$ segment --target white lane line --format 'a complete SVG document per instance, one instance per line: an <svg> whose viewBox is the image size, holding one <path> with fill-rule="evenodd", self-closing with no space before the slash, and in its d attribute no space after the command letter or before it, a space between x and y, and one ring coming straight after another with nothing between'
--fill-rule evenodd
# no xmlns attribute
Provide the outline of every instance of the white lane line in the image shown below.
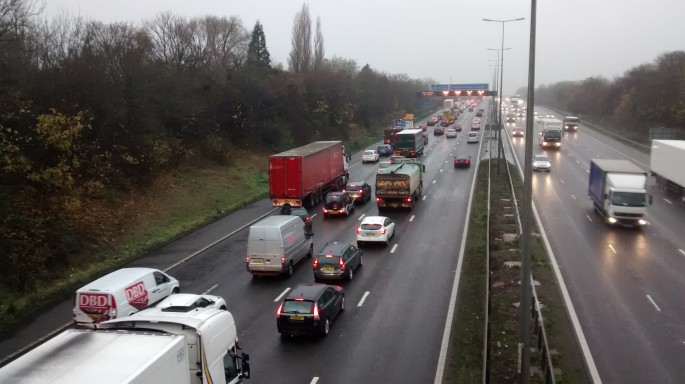
<svg viewBox="0 0 685 384"><path fill-rule="evenodd" d="M443 169L441 167L440 172L443 172Z"/></svg>
<svg viewBox="0 0 685 384"><path fill-rule="evenodd" d="M617 254L617 252L614 248L613 245L609 244L609 248L615 253L613 254Z"/></svg>
<svg viewBox="0 0 685 384"><path fill-rule="evenodd" d="M683 254L684 257L685 255L685 250L681 249L678 249L678 251L682 254Z"/></svg>
<svg viewBox="0 0 685 384"><path fill-rule="evenodd" d="M449 157L450 155L450 157L453 156L453 153L450 153Z"/></svg>
<svg viewBox="0 0 685 384"><path fill-rule="evenodd" d="M448 161L445 161L446 164Z"/></svg>
<svg viewBox="0 0 685 384"><path fill-rule="evenodd" d="M593 221L591 217L588 215L586 215L586 217L591 223Z"/></svg>
<svg viewBox="0 0 685 384"><path fill-rule="evenodd" d="M672 205L673 203L668 199L664 198L664 201L667 202L667 203Z"/></svg>
<svg viewBox="0 0 685 384"><path fill-rule="evenodd" d="M318 213L314 213L314 214L310 216L310 219L312 219L318 215Z"/></svg>
<svg viewBox="0 0 685 384"><path fill-rule="evenodd" d="M434 185L436 182L435 178L432 182Z"/></svg>
<svg viewBox="0 0 685 384"><path fill-rule="evenodd" d="M390 253L394 253L398 246L398 244L394 244L390 252Z"/></svg>
<svg viewBox="0 0 685 384"><path fill-rule="evenodd" d="M651 297L648 293L646 296L648 299L653 305L657 310L657 311L661 312L661 309L659 307Z"/></svg>
<svg viewBox="0 0 685 384"><path fill-rule="evenodd" d="M310 383L311 384L316 384L318 382L319 378L320 377L313 377L313 378Z"/></svg>
<svg viewBox="0 0 685 384"><path fill-rule="evenodd" d="M424 200L428 197L424 195L422 198L422 200Z"/></svg>
<svg viewBox="0 0 685 384"><path fill-rule="evenodd" d="M580 161L578 160L575 161L577 162L575 163L580 164Z"/></svg>
<svg viewBox="0 0 685 384"><path fill-rule="evenodd" d="M288 287L273 301L276 302L277 302L281 300L291 289L292 288Z"/></svg>
<svg viewBox="0 0 685 384"><path fill-rule="evenodd" d="M571 197L575 200L577 200L575 196L576 195L571 194Z"/></svg>
<svg viewBox="0 0 685 384"><path fill-rule="evenodd" d="M585 173L589 173L590 172L589 169L584 170L587 172Z"/></svg>
<svg viewBox="0 0 685 384"><path fill-rule="evenodd" d="M357 306L360 307L361 307L370 293L370 291L366 291L359 302Z"/></svg>
<svg viewBox="0 0 685 384"><path fill-rule="evenodd" d="M564 180L562 179L559 181L563 184L565 184Z"/></svg>
<svg viewBox="0 0 685 384"><path fill-rule="evenodd" d="M216 288L218 287L218 284L215 284L212 286L204 292L203 291L202 295L208 294Z"/></svg>
<svg viewBox="0 0 685 384"><path fill-rule="evenodd" d="M358 221L362 220L365 215L366 214L362 214L358 219Z"/></svg>

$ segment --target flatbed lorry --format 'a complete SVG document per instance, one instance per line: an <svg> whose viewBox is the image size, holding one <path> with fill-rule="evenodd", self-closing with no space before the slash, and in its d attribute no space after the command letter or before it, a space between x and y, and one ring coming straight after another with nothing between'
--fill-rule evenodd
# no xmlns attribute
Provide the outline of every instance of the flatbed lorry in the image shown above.
<svg viewBox="0 0 685 384"><path fill-rule="evenodd" d="M249 356L239 351L236 325L232 314L225 310L207 308L173 307L163 308L150 308L129 316L103 322L96 329L76 328L68 329L16 359L0 369L0 383L61 384L91 383L106 384L159 384L234 384L250 377Z"/></svg>
<svg viewBox="0 0 685 384"><path fill-rule="evenodd" d="M425 171L425 166L415 159L399 158L399 160L394 162L388 167L383 169L379 169L376 175L375 190L376 201L379 211L389 208L407 208L411 210L414 208L416 202L419 201L422 195L423 174Z"/></svg>
<svg viewBox="0 0 685 384"><path fill-rule="evenodd" d="M319 141L273 155L269 156L269 195L273 206L280 207L287 205L294 207L304 206L311 207L323 200L328 191L341 189L346 183L348 178L347 163L347 157L340 141Z"/></svg>
<svg viewBox="0 0 685 384"><path fill-rule="evenodd" d="M657 185L681 201L685 203L685 171L683 171L683 165L685 165L685 140L652 140L650 159L650 168L651 174L655 176Z"/></svg>
<svg viewBox="0 0 685 384"><path fill-rule="evenodd" d="M588 194L592 200L594 209L603 217L608 224L612 225L635 226L639 227L646 224L645 215L648 201L646 187L647 172L627 160L597 159L591 159Z"/></svg>

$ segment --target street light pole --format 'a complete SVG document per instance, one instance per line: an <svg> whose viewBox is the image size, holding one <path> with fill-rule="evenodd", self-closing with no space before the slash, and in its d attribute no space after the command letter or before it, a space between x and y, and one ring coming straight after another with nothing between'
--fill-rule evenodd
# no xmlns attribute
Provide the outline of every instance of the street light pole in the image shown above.
<svg viewBox="0 0 685 384"><path fill-rule="evenodd" d="M501 131L502 127L502 121L503 79L503 72L504 50L504 27L505 23L524 20L526 18L521 18L504 20L490 19L484 18L483 21L492 22L498 22L502 24L502 29L501 50L502 50L500 70L500 84L499 82L500 90L499 94L500 98L500 103L498 117L498 127L497 131L498 135L498 155L497 172L499 175L501 153L503 152L502 147Z"/></svg>

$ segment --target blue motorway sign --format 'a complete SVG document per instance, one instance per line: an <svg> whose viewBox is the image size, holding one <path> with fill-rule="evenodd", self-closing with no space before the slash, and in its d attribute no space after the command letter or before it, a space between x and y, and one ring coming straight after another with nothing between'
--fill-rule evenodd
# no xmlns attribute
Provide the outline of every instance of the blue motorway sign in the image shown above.
<svg viewBox="0 0 685 384"><path fill-rule="evenodd" d="M485 83L475 83L473 84L434 84L430 86L430 91L438 91L459 90L489 90L489 84Z"/></svg>

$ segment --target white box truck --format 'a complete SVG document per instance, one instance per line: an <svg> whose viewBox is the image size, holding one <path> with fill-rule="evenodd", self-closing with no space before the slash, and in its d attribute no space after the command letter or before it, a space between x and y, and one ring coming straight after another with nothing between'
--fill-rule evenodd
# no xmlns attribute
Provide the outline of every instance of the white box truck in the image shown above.
<svg viewBox="0 0 685 384"><path fill-rule="evenodd" d="M224 310L190 307L177 307L150 308L129 316L103 322L97 329L68 329L0 369L0 383L61 384L89 383L108 384L210 384L230 384L239 383L245 378L249 378L249 356L239 351L236 325L231 313Z"/></svg>
<svg viewBox="0 0 685 384"><path fill-rule="evenodd" d="M645 216L648 199L646 189L647 172L627 160L592 159L590 168L588 193L593 202L594 209L603 216L608 224L628 226L642 226L646 224Z"/></svg>
<svg viewBox="0 0 685 384"><path fill-rule="evenodd" d="M452 110L454 107L454 100L452 99L445 99L443 102L443 108L446 109Z"/></svg>
<svg viewBox="0 0 685 384"><path fill-rule="evenodd" d="M650 163L650 169L652 174L656 176L657 185L674 195L685 203L685 171L683 171L683 165L685 165L685 140L652 140Z"/></svg>

